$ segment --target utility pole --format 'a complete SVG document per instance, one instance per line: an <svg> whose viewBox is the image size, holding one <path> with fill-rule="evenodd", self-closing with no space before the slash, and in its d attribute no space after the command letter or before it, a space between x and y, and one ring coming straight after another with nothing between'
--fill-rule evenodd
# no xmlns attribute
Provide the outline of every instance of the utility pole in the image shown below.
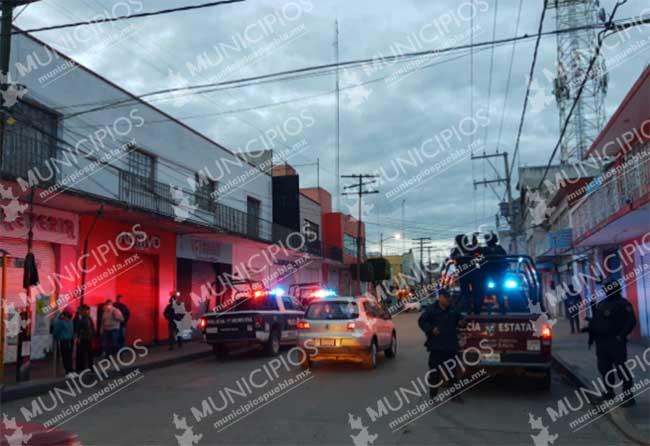
<svg viewBox="0 0 650 446"><path fill-rule="evenodd" d="M402 254L404 254L406 250L405 247L406 247L405 242L406 244L405 225L405 204L406 200L404 198L401 203L401 216L402 246Z"/></svg>
<svg viewBox="0 0 650 446"><path fill-rule="evenodd" d="M15 7L32 3L39 0L3 0L1 7L2 16L0 20L0 72L5 76L5 83L0 86L0 90L4 91L8 88L10 69L11 46L13 19L13 12ZM30 282L32 278L27 273L25 290L27 298L25 311L20 314L21 327L18 336L16 371L16 381L20 382L24 379L29 379L30 357L23 363L23 341L27 346L31 341L31 297ZM33 237L33 217L34 187L32 186L30 192L30 200L29 223L27 246L28 255L31 254ZM0 115L0 165L3 158L7 115L6 110L2 107ZM4 306L0 304L0 318L4 319ZM0 362L4 362L4 351L0 357ZM21 328L23 318L25 322L25 329Z"/></svg>
<svg viewBox="0 0 650 446"><path fill-rule="evenodd" d="M339 64L339 34L338 19L335 22L335 39L334 46L335 50L336 74L335 113L335 134L336 148L335 165L336 187L336 202L335 206L337 211L340 210L340 198L341 194L340 179L341 178L340 173L340 80L338 64Z"/></svg>
<svg viewBox="0 0 650 446"><path fill-rule="evenodd" d="M357 246L356 267L356 277L358 292L361 293L361 282L360 278L361 272L361 257L362 253L361 242L362 206L363 195L374 194L380 192L377 190L368 190L364 189L364 186L373 185L376 181L378 175L366 174L356 174L352 175L342 175L341 178L357 179L357 183L346 186L343 189L357 189L352 192L343 193L340 195L358 195L358 210L357 233L357 238L356 242ZM369 179L370 181L364 181L364 179Z"/></svg>
<svg viewBox="0 0 650 446"><path fill-rule="evenodd" d="M431 254L432 246L427 246L428 256L428 260L427 275L428 283L430 283L432 282L431 271L432 262L431 261Z"/></svg>
<svg viewBox="0 0 650 446"><path fill-rule="evenodd" d="M472 160L478 159L503 158L505 176L503 176L495 169L498 178L492 179L484 179L481 181L474 181L474 186L475 190L480 184L485 187L489 186L500 201L502 199L493 187L494 184L505 184L506 188L506 194L508 209L507 221L510 225L510 231L515 252L510 254L519 254L517 237L518 233L518 226L519 220L518 216L514 214L514 205L512 193L510 169L508 157L508 152L497 152L490 154L474 155L470 156Z"/></svg>
<svg viewBox="0 0 650 446"><path fill-rule="evenodd" d="M423 252L425 246L424 243L425 241L429 241L432 239L429 237L419 237L412 240L419 242L420 258L420 282L421 288L424 284L424 278L422 272L424 271Z"/></svg>

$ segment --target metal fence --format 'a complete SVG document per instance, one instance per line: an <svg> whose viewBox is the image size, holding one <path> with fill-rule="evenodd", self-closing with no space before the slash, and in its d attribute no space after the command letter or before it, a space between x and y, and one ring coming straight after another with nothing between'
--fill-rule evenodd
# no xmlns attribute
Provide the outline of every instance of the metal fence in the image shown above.
<svg viewBox="0 0 650 446"><path fill-rule="evenodd" d="M598 190L588 195L573 211L574 238L578 239L586 234L608 218L643 196L650 192L650 145L640 153L639 162L632 163L613 175L604 179Z"/></svg>

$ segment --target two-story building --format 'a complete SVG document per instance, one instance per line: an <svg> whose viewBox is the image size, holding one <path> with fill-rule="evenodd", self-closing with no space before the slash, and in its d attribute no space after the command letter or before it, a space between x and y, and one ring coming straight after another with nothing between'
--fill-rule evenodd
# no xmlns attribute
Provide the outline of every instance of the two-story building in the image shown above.
<svg viewBox="0 0 650 446"><path fill-rule="evenodd" d="M603 173L589 181L584 193L572 208L573 242L575 247L586 251L589 260L603 275L619 279L623 284L623 295L634 305L639 322L635 336L650 337L650 102L650 67L646 67L598 136L585 156L585 161L597 162L603 166Z"/></svg>
<svg viewBox="0 0 650 446"><path fill-rule="evenodd" d="M147 343L167 337L167 325L162 315L171 291L179 290L189 312L205 311L233 276L263 280L273 276L280 266L275 261L270 247L291 231L273 224L272 176L242 155L235 153L142 99L28 35L13 34L9 90L20 99L3 103L7 109L0 160L1 194L0 248L7 252L6 299L11 311L24 308L27 303L22 285L22 267L28 248L28 234L32 228L31 250L35 255L40 284L29 289L32 307L32 356L42 356L49 341L49 320L56 309L74 310L82 301L91 306L94 317L100 304L121 294L132 312L127 335L129 341L139 338ZM61 63L68 67L56 76L51 75Z"/></svg>

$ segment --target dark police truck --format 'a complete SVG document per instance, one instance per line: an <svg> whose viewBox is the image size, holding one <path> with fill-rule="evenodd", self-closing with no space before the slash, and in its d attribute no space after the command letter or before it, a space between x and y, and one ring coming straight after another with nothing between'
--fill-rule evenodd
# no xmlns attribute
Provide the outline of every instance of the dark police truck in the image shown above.
<svg viewBox="0 0 650 446"><path fill-rule="evenodd" d="M292 297L287 295L282 288L267 289L259 282L241 280L231 284L232 289L231 296L223 309L204 314L200 322L200 326L206 342L212 345L216 357L224 357L232 350L247 347L261 347L266 354L272 356L278 354L282 345L296 345L298 341L297 322L304 314L304 308Z"/></svg>

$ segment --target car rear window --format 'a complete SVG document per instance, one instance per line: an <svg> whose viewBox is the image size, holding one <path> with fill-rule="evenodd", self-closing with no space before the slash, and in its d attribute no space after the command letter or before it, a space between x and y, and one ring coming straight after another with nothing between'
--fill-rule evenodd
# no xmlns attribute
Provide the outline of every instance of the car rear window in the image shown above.
<svg viewBox="0 0 650 446"><path fill-rule="evenodd" d="M308 308L306 314L306 319L327 320L331 320L354 319L358 318L359 314L358 305L354 302L330 301L312 303Z"/></svg>

